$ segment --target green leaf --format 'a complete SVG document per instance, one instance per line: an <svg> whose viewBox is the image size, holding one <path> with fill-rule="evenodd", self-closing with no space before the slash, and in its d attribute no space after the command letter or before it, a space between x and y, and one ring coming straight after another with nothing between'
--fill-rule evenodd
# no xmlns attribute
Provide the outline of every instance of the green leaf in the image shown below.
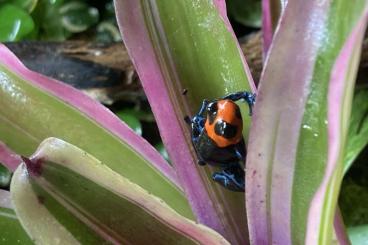
<svg viewBox="0 0 368 245"><path fill-rule="evenodd" d="M49 138L42 143L31 159L24 158L25 164L20 165L14 175L11 186L11 193L16 213L27 232L37 244L53 244L59 241L66 244L101 244L105 243L126 244L227 244L226 240L217 233L202 225L197 224L181 216L160 199L150 194L145 190L114 172L99 161L84 151L59 139Z"/></svg>
<svg viewBox="0 0 368 245"><path fill-rule="evenodd" d="M8 187L10 183L11 177L11 172L4 166L0 163L0 188Z"/></svg>
<svg viewBox="0 0 368 245"><path fill-rule="evenodd" d="M27 234L22 227L10 203L10 193L6 191L0 190L0 244L33 244L33 243Z"/></svg>
<svg viewBox="0 0 368 245"><path fill-rule="evenodd" d="M20 7L29 13L31 13L35 8L38 2L38 0L9 0L8 2L13 4L19 7Z"/></svg>
<svg viewBox="0 0 368 245"><path fill-rule="evenodd" d="M248 242L246 227L246 214L244 204L244 193L237 193L227 190L212 180L212 173L219 171L216 167L198 166L196 152L191 143L190 128L184 120L185 116L193 117L198 111L204 99L216 99L233 92L248 90L255 92L255 87L227 18L224 6L224 1L210 1L206 0L192 1L183 1L161 0L152 1L116 0L115 4L118 22L125 44L134 63L158 125L164 143L172 163L177 172L199 222L217 230L233 243L243 244ZM248 116L248 109L246 104L240 105L243 117L243 137L247 138L251 118Z"/></svg>
<svg viewBox="0 0 368 245"><path fill-rule="evenodd" d="M0 5L0 42L13 41L17 41L22 39L34 29L34 23L32 19L29 14L19 7L9 4Z"/></svg>
<svg viewBox="0 0 368 245"><path fill-rule="evenodd" d="M99 18L99 13L97 9L88 5L83 2L74 1L70 2L64 4L59 10L60 15L62 16L61 19L62 24L65 29L70 32L75 33L81 32L87 30L91 26L97 23Z"/></svg>
<svg viewBox="0 0 368 245"><path fill-rule="evenodd" d="M346 151L344 162L344 173L346 173L354 161L367 144L368 142L368 91L368 87L362 87L357 89L354 96L352 107L352 113L350 119L350 123L349 130L347 138L347 142Z"/></svg>
<svg viewBox="0 0 368 245"><path fill-rule="evenodd" d="M361 225L363 226L352 227L348 228L348 232L350 240L352 245L368 245L368 225Z"/></svg>
<svg viewBox="0 0 368 245"><path fill-rule="evenodd" d="M170 162L170 160L167 152L165 148L165 147L162 142L156 145L155 146L155 147L165 159L169 162Z"/></svg>
<svg viewBox="0 0 368 245"><path fill-rule="evenodd" d="M135 113L129 113L132 111L123 110L116 113L116 115L121 119L132 129L139 135L142 135L142 126L139 120L134 114Z"/></svg>
<svg viewBox="0 0 368 245"><path fill-rule="evenodd" d="M342 178L344 164L343 159L348 130L356 73L358 68L361 49L368 16L368 2L364 0L357 1L353 4L343 0L321 1L288 1L271 47L263 73L256 102L249 141L246 169L246 186L248 223L252 228L250 237L254 243L299 244L330 244L331 240L337 201Z"/></svg>
<svg viewBox="0 0 368 245"><path fill-rule="evenodd" d="M261 14L262 16L261 4L262 0L226 0L227 8L230 17L232 17L237 21L241 23L246 26L254 27L258 28L261 27Z"/></svg>
<svg viewBox="0 0 368 245"><path fill-rule="evenodd" d="M64 1L65 0L59 0L47 1L43 0L38 3L36 7L32 13L32 16L35 22L37 27L37 31L34 35L39 39L43 40L60 41L64 40L72 34L65 30L62 25L61 21L62 15L58 12Z"/></svg>
<svg viewBox="0 0 368 245"><path fill-rule="evenodd" d="M162 199L181 214L193 219L191 209L183 193L177 183L175 173L156 151L145 141L131 131L116 118L113 114L100 104L78 91L59 82L30 71L23 66L5 46L0 45L0 140L16 153L28 157L44 139L53 136L65 140L94 155L105 164L115 171Z"/></svg>

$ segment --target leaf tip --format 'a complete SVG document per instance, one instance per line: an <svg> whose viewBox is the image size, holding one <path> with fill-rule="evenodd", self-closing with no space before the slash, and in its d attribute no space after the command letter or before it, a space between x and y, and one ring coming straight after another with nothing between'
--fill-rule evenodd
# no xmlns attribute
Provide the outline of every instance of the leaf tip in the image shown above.
<svg viewBox="0 0 368 245"><path fill-rule="evenodd" d="M41 175L42 171L42 166L43 160L41 159L30 159L24 156L21 156L22 161L24 162L28 171L32 176L37 177Z"/></svg>

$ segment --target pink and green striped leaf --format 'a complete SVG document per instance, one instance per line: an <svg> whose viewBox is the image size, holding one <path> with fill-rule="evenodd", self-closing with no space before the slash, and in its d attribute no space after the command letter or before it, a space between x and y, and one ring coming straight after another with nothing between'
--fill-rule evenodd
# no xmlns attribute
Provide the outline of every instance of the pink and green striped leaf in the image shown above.
<svg viewBox="0 0 368 245"><path fill-rule="evenodd" d="M58 243L69 244L103 244L107 243L118 244L229 244L222 236L207 227L198 224L180 215L160 199L115 172L98 160L84 151L64 141L54 138L49 138L44 141L30 159L24 158L24 163L17 168L11 183L11 195L16 213L28 234L36 244L54 244Z"/></svg>
<svg viewBox="0 0 368 245"><path fill-rule="evenodd" d="M343 161L354 85L362 41L367 22L368 4L365 0L358 0L353 3L341 0L328 1L289 1L286 7L271 48L260 86L249 140L248 155L246 168L247 208L251 242L255 244L331 244L334 216L344 165Z"/></svg>
<svg viewBox="0 0 368 245"><path fill-rule="evenodd" d="M131 130L106 108L82 93L57 81L28 70L5 46L0 44L0 142L0 160L13 170L20 159L11 151L26 156L30 155L45 138L53 136L65 140L94 155L110 168L164 200L181 214L193 219L191 209L181 189L174 171L170 166L151 145Z"/></svg>
<svg viewBox="0 0 368 245"><path fill-rule="evenodd" d="M198 111L203 99L214 99L235 91L245 90L254 91L255 87L246 64L227 18L224 0L209 1L205 0L194 1L150 0L116 0L115 4L118 22L126 46L139 75L159 127L162 138L174 166L199 222L205 224L218 231L232 242L244 244L247 240L244 194L231 192L226 190L213 182L210 177L214 169L207 167L203 168L196 164L197 159L191 143L189 126L184 121L184 116L194 116ZM244 134L247 138L250 121L250 117L244 117ZM242 111L245 115L249 114L244 104Z"/></svg>
<svg viewBox="0 0 368 245"><path fill-rule="evenodd" d="M13 209L11 202L10 192L0 189L0 244L33 244L32 241L22 227Z"/></svg>
<svg viewBox="0 0 368 245"><path fill-rule="evenodd" d="M287 0L262 0L262 26L263 48L263 52L264 60L266 57L269 49L272 42L273 36L280 19L285 8L287 3Z"/></svg>

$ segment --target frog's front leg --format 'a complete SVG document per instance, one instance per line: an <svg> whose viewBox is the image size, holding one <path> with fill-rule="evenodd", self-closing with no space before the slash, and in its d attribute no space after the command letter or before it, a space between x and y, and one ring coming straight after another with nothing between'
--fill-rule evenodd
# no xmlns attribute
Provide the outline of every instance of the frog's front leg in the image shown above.
<svg viewBox="0 0 368 245"><path fill-rule="evenodd" d="M228 99L233 101L237 101L241 99L245 100L247 103L249 107L249 114L252 115L252 110L254 103L255 105L256 94L254 93L249 92L245 91L240 91L242 92L238 92L232 93L223 97L222 99Z"/></svg>
<svg viewBox="0 0 368 245"><path fill-rule="evenodd" d="M192 132L192 142L195 143L197 142L204 128L206 118L205 111L206 113L206 108L209 102L208 100L203 100L202 105L198 113L191 119L188 117L184 119L188 124L190 124Z"/></svg>

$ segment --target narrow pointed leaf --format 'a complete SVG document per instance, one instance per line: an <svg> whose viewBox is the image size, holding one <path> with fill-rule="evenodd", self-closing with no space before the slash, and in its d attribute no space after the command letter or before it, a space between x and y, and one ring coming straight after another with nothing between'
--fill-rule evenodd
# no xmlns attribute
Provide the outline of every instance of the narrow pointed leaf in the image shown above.
<svg viewBox="0 0 368 245"><path fill-rule="evenodd" d="M10 192L6 191L0 189L0 244L33 244L32 241L22 227L14 211L11 203Z"/></svg>
<svg viewBox="0 0 368 245"><path fill-rule="evenodd" d="M287 5L273 43L260 85L249 142L246 177L248 219L252 244L331 244L333 221L340 184L342 179L343 161L353 90L363 36L367 20L367 2L363 0L357 1L353 4L342 0L320 1L289 1Z"/></svg>
<svg viewBox="0 0 368 245"><path fill-rule="evenodd" d="M38 244L53 244L57 243L66 244L100 244L104 243L123 244L228 244L226 240L217 233L206 227L181 216L160 199L150 194L145 190L118 174L84 151L70 144L55 138L49 138L42 143L31 159L24 158L25 165L20 165L14 175L11 186L11 194L16 213L30 237Z"/></svg>
<svg viewBox="0 0 368 245"><path fill-rule="evenodd" d="M269 49L272 42L273 36L280 18L286 6L287 2L287 0L262 0L262 25L263 47L263 53L264 59L265 59Z"/></svg>
<svg viewBox="0 0 368 245"><path fill-rule="evenodd" d="M347 138L347 145L345 157L344 162L344 174L346 173L352 164L359 154L364 148L368 143L368 104L367 100L368 96L368 87L364 87L357 90L354 96L352 107L352 114L350 120L349 132Z"/></svg>
<svg viewBox="0 0 368 245"><path fill-rule="evenodd" d="M201 167L196 164L196 156L191 144L190 129L184 120L184 116L193 116L198 111L203 99L216 99L234 91L247 90L255 90L250 74L226 16L225 1L221 0L211 1L204 0L194 1L116 0L115 4L119 26L122 33L123 39L139 75L144 89L156 118L163 141L180 178L187 195L199 222L203 223L218 231L234 244L246 242L246 225L244 201L242 193L233 193L215 184L211 179L211 174L215 170ZM244 116L244 131L247 137L250 117ZM249 115L245 104L242 111L245 115Z"/></svg>
<svg viewBox="0 0 368 245"><path fill-rule="evenodd" d="M343 219L341 212L339 207L338 206L335 213L334 222L334 234L333 241L336 240L337 244L344 245L350 245L350 242Z"/></svg>
<svg viewBox="0 0 368 245"><path fill-rule="evenodd" d="M182 214L188 217L193 217L187 201L181 190L173 170L154 148L143 139L137 135L107 109L97 102L78 91L62 83L28 70L4 45L0 45L0 140L9 148L20 155L29 156L44 139L51 136L58 137L69 142L94 155L110 168L151 192L164 200Z"/></svg>

